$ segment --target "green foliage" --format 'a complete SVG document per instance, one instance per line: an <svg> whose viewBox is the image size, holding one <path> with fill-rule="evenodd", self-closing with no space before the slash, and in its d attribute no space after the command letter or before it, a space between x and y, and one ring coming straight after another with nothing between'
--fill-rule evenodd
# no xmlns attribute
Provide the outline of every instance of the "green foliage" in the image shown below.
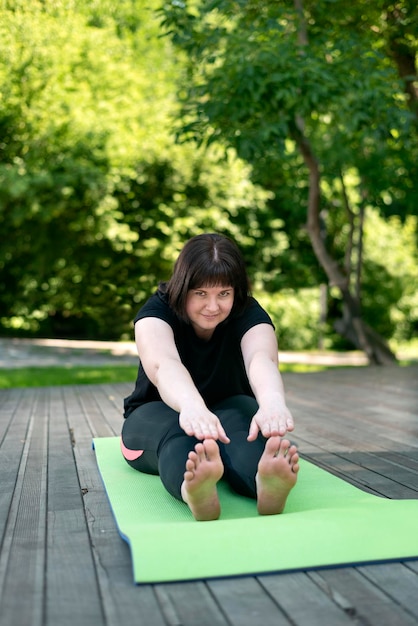
<svg viewBox="0 0 418 626"><path fill-rule="evenodd" d="M362 305L364 319L378 332L383 336L392 338L394 346L405 345L416 337L418 328L418 294L416 288L418 281L418 264L413 262L413 253L409 256L405 254L405 248L415 249L414 241L416 230L416 221L413 217L404 228L394 217L388 225L374 213L370 218L366 234L371 253L365 265L362 287L363 293ZM284 351L298 351L315 350L325 341L325 348L337 347L343 349L348 348L340 339L334 336L329 324L320 325L320 297L319 288L297 290L285 289L273 294L264 291L255 293L257 298L269 312L275 325L280 349ZM333 306L340 302L337 294L332 292ZM382 250L391 250L390 254L382 256Z"/></svg>
<svg viewBox="0 0 418 626"><path fill-rule="evenodd" d="M384 336L391 337L398 342L408 341L418 334L418 270L416 240L418 221L417 217L411 216L403 222L394 215L386 221L380 219L376 211L369 211L365 233L365 243L368 253L362 289L364 293L363 305L366 318Z"/></svg>
<svg viewBox="0 0 418 626"><path fill-rule="evenodd" d="M282 220L288 240L284 263L290 286L302 287L317 284L325 279L316 262L309 254L305 229L308 181L304 164L292 141L295 129L302 127L320 167L322 178L322 218L327 247L343 272L355 270L359 261L359 228L361 212L367 208L368 214L377 208L382 216L398 215L402 220L418 213L418 161L415 102L408 88L411 78L402 71L403 63L416 57L418 12L415 5L404 0L392 6L384 2L368 4L360 0L349 4L336 0L320 3L305 0L301 11L285 2L270 2L219 0L215 2L171 2L162 9L163 23L175 44L186 53L189 63L181 96L182 116L178 136L201 143L221 140L234 147L239 155L252 165L252 179L273 193L269 206L272 214ZM388 338L395 332L395 321L401 315L396 303L404 301L412 312L408 280L384 267L388 279L382 283L382 263L375 262L373 244L369 237L364 246L363 311L368 321ZM272 282L263 265L260 287L283 287L276 281ZM336 301L330 305L331 314L341 315ZM402 328L414 329L413 315ZM391 315L394 306L399 315ZM296 311L293 320L299 326ZM415 254L409 246L408 255Z"/></svg>
<svg viewBox="0 0 418 626"><path fill-rule="evenodd" d="M276 328L280 351L301 351L317 349L320 343L321 327L319 322L320 316L320 297L318 288L312 288L295 291L290 289L283 290L275 294L269 294L265 292L257 293L257 298L268 311Z"/></svg>
<svg viewBox="0 0 418 626"><path fill-rule="evenodd" d="M264 298L277 324L281 345L289 349L317 347L317 286L325 279L311 248L305 226L308 182L305 167L290 136L296 115L304 117L305 128L323 168L323 212L328 246L342 263L350 240L341 177L345 180L351 209L357 220L360 208L367 208L363 294L363 313L384 334L401 342L417 332L415 223L409 216L417 213L418 156L414 110L397 69L395 52L401 46L407 58L416 47L417 8L405 0L398 1L399 15L386 20L390 8L383 2L305 1L308 47L300 41L301 16L287 2L225 1L165 3L157 17L160 1L104 0L3 0L0 4L0 323L2 333L105 338L131 338L133 313L162 279L167 278L179 249L187 238L207 229L232 235L243 249L256 293L268 291ZM173 125L178 119L177 136L192 138L198 143L177 143ZM161 16L174 41L162 36ZM378 252L382 244L372 236L377 233L385 244L385 258ZM338 310L339 302L332 299L330 312Z"/></svg>
<svg viewBox="0 0 418 626"><path fill-rule="evenodd" d="M5 241L0 251L2 322L4 331L64 336L129 337L135 309L170 271L174 258L185 239L203 230L224 230L252 248L257 234L257 208L262 214L267 194L250 183L247 169L232 155L225 161L224 151L212 150L210 155L190 147L177 147L170 130L175 107L176 58L170 58L168 40L158 38L157 24L148 4L120 3L117 13L112 2L78 3L21 3L2 10L0 26L1 91L0 126L4 133L0 146L0 226Z"/></svg>

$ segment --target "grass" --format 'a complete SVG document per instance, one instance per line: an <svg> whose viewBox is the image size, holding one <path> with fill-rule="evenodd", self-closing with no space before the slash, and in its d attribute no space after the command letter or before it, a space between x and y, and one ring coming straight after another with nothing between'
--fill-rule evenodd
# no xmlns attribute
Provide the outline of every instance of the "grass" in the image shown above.
<svg viewBox="0 0 418 626"><path fill-rule="evenodd" d="M135 382L137 373L137 366L118 366L114 367L110 366L88 367L81 366L53 367L30 367L5 370L0 370L0 388L56 386L76 384L93 384L108 383Z"/></svg>
<svg viewBox="0 0 418 626"><path fill-rule="evenodd" d="M135 383L137 372L137 366L119 366L104 366L88 367L78 366L56 367L35 367L17 368L0 370L0 388L56 386L78 384L125 383ZM328 368L324 366L317 366L301 364L281 364L280 371L305 372L320 371Z"/></svg>

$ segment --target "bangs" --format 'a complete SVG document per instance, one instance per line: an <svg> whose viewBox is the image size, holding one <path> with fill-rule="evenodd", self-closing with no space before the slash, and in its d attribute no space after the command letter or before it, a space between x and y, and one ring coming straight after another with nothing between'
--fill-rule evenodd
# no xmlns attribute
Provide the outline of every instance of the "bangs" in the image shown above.
<svg viewBox="0 0 418 626"><path fill-rule="evenodd" d="M189 289L195 289L203 287L235 287L237 281L236 272L225 262L219 262L219 261L210 265L203 262L198 265L194 270L190 278L189 285Z"/></svg>

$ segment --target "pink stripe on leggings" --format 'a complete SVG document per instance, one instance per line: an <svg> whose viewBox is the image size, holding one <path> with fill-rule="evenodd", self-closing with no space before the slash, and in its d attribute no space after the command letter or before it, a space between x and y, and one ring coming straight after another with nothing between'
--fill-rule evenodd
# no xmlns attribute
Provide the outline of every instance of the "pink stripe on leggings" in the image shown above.
<svg viewBox="0 0 418 626"><path fill-rule="evenodd" d="M121 436L120 440L121 450L123 455L125 459L129 461L133 461L140 457L143 453L145 451L141 450L133 450L129 449L125 446Z"/></svg>

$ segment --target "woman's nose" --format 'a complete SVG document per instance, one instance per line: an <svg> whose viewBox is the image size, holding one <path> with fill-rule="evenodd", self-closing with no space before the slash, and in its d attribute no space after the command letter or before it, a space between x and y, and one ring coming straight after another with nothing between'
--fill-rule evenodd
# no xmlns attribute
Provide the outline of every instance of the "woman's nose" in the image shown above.
<svg viewBox="0 0 418 626"><path fill-rule="evenodd" d="M217 299L215 298L209 298L206 305L207 310L213 312L218 310L219 309L219 305Z"/></svg>

